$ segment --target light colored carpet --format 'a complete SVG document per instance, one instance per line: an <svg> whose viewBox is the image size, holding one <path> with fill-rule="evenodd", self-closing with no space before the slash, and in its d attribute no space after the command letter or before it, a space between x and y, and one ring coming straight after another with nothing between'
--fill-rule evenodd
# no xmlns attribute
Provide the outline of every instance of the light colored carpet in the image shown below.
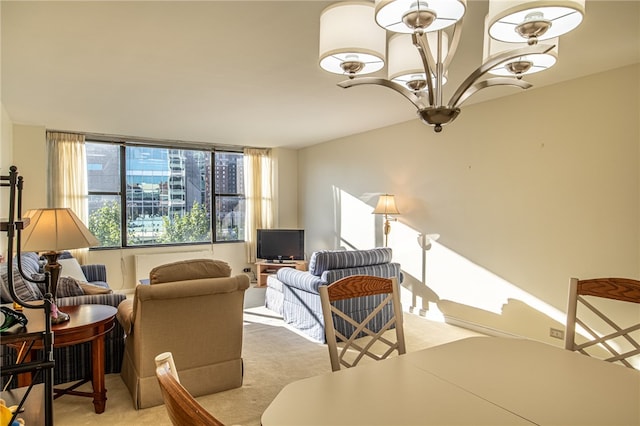
<svg viewBox="0 0 640 426"><path fill-rule="evenodd" d="M331 372L327 348L322 344L311 341L284 325L283 321L266 308L256 308L245 311L245 327L243 355L245 369L243 387L198 398L199 402L226 425L259 426L261 414L286 384L307 377ZM163 406L135 411L127 389L117 373L106 376L107 396L106 411L102 414L95 414L90 399L71 396L64 396L54 401L54 424L64 426L87 425L119 425L154 426L171 425ZM409 352L480 334L441 322L431 320L406 312L404 316L406 345Z"/></svg>

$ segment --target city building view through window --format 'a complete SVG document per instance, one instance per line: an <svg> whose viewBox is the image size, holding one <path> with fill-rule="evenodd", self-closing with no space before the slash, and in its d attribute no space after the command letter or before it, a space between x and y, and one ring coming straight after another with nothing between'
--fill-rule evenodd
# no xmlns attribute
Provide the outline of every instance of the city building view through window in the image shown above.
<svg viewBox="0 0 640 426"><path fill-rule="evenodd" d="M210 151L95 142L86 142L89 200L89 228L100 241L102 247L124 247L129 246L236 241L244 240L244 177L243 154L238 152ZM212 224L216 228L212 236Z"/></svg>

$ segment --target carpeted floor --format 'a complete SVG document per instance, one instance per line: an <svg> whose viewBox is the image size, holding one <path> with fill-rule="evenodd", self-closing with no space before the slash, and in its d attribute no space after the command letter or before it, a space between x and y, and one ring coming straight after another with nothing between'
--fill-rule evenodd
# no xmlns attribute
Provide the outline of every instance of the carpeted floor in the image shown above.
<svg viewBox="0 0 640 426"><path fill-rule="evenodd" d="M331 372L326 346L309 340L285 326L283 322L270 311L263 308L256 308L245 311L245 328L243 354L245 369L244 382L241 388L197 398L199 402L226 425L259 426L261 414L286 384L307 377ZM119 425L154 426L171 425L163 406L139 410L134 409L127 389L117 373L106 376L107 398L106 411L102 414L94 414L92 402L87 398L64 396L54 401L54 424L64 426L87 425ZM431 320L409 313L404 313L405 337L408 352L471 336L477 337L478 333L440 322Z"/></svg>

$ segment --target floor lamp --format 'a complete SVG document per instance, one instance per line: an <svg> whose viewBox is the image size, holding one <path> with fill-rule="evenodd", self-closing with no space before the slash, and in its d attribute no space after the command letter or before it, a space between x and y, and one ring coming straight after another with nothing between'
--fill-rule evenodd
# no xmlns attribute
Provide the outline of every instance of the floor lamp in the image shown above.
<svg viewBox="0 0 640 426"><path fill-rule="evenodd" d="M390 232L390 220L398 220L394 218L389 219L389 215L400 214L396 206L395 201L394 195L384 194L379 196L378 202L372 214L383 214L385 220L383 229L384 235L384 246L387 247L388 245L388 235Z"/></svg>
<svg viewBox="0 0 640 426"><path fill-rule="evenodd" d="M85 248L101 244L98 240L86 227L70 208L46 208L26 211L24 217L30 219L30 225L22 231L21 240L22 251L40 252L47 260L43 270L50 273L50 288L46 290L51 293L55 307L52 312L52 323L60 323L69 320L69 315L57 309L56 296L58 281L62 267L58 262L58 257L63 250Z"/></svg>

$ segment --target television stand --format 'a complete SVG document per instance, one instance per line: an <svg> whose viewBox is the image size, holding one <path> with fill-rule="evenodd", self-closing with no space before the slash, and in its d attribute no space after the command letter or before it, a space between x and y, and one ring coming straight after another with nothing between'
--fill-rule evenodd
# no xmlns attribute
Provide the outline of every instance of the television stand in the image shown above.
<svg viewBox="0 0 640 426"><path fill-rule="evenodd" d="M266 284L268 276L276 274L278 269L283 268L294 268L301 271L307 271L307 262L303 260L295 261L288 260L286 261L282 260L282 263L277 260L274 261L261 261L256 263L257 271L257 287L266 287Z"/></svg>

